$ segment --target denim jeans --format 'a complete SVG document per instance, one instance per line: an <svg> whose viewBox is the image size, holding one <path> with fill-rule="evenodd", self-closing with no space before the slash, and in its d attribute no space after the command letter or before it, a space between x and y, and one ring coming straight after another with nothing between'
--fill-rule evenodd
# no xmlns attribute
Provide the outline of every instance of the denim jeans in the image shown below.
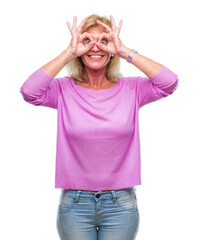
<svg viewBox="0 0 198 240"><path fill-rule="evenodd" d="M81 190L62 189L57 214L57 230L61 240L135 240L139 226L139 214L136 193L136 187L129 187L129 188L114 190L110 190L106 192L99 191L94 193Z"/></svg>

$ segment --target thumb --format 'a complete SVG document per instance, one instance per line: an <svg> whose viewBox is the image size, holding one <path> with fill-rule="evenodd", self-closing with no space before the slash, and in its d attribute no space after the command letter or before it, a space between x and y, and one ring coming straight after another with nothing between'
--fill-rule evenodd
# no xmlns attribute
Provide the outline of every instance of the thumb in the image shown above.
<svg viewBox="0 0 198 240"><path fill-rule="evenodd" d="M107 47L105 46L104 45L104 44L97 42L96 41L97 48L98 46L101 50L106 51L107 51Z"/></svg>
<svg viewBox="0 0 198 240"><path fill-rule="evenodd" d="M92 41L89 42L91 43L89 43L84 47L89 50L90 49L93 47L95 41L93 39Z"/></svg>

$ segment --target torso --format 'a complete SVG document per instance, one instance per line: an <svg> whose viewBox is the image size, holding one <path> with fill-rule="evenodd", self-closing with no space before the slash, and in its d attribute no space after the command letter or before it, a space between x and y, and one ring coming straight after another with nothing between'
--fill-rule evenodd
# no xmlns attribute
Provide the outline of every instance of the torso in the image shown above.
<svg viewBox="0 0 198 240"><path fill-rule="evenodd" d="M109 81L109 83L104 87L99 90L110 88L117 83L113 83ZM87 88L91 89L90 88L86 83L80 83L79 82L80 86ZM85 191L90 192L94 192L94 193L99 191L94 191L82 190ZM112 190L102 190L102 192L107 192Z"/></svg>

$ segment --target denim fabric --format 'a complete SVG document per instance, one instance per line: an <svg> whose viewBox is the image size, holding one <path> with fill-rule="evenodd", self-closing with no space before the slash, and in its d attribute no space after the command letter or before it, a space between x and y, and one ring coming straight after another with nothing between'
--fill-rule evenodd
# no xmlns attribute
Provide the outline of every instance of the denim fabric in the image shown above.
<svg viewBox="0 0 198 240"><path fill-rule="evenodd" d="M126 189L112 190L105 192L99 191L94 193L81 190L62 189L57 214L57 228L59 236L61 240L135 240L139 226L139 214L136 193L136 187L124 188Z"/></svg>

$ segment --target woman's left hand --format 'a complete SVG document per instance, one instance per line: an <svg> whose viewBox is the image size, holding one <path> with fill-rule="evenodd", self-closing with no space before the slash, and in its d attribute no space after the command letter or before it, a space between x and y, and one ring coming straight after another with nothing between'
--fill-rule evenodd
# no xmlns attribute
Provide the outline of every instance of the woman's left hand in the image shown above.
<svg viewBox="0 0 198 240"><path fill-rule="evenodd" d="M96 44L100 49L111 54L116 55L123 58L123 54L122 53L126 51L126 48L122 42L119 37L119 35L123 21L121 19L118 27L116 27L114 19L112 15L111 14L110 19L112 24L111 29L109 26L98 20L97 19L97 23L103 27L104 27L107 32L108 33L102 33L98 41ZM108 42L104 44L100 42L104 39L108 40L106 41Z"/></svg>

